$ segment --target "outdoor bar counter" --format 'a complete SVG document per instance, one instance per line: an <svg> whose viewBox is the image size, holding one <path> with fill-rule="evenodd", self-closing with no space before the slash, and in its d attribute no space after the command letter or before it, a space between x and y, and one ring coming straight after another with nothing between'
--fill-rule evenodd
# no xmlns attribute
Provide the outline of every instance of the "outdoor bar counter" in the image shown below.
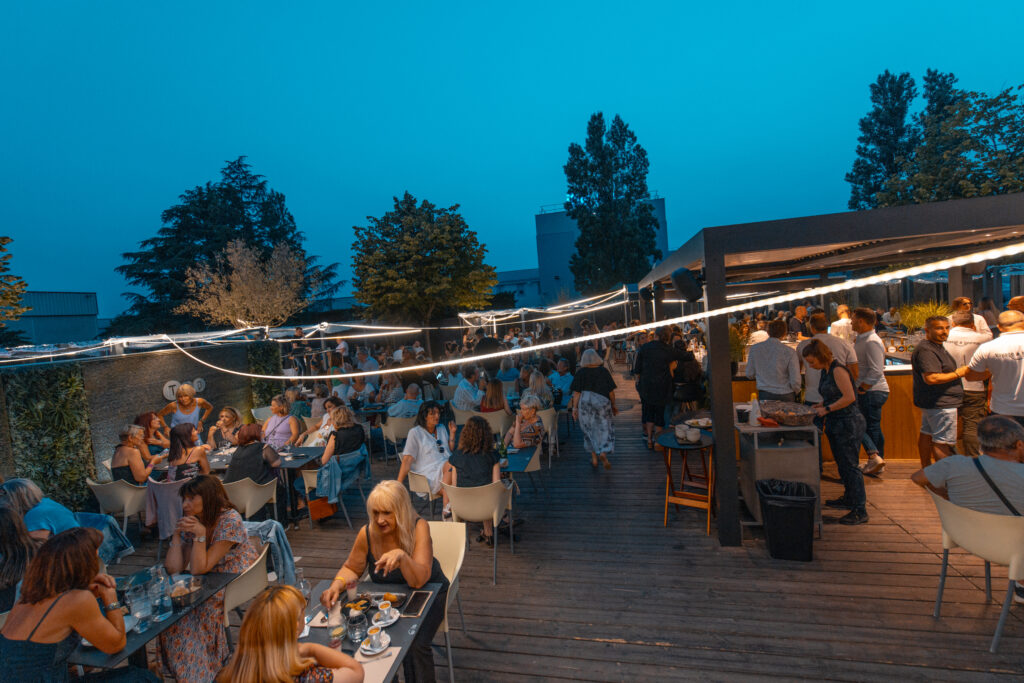
<svg viewBox="0 0 1024 683"><path fill-rule="evenodd" d="M897 459L918 460L917 439L920 422L920 410L913 405L911 369L909 365L893 365L885 367L885 376L890 389L890 395L882 410L882 428L885 438L885 459ZM732 379L733 402L748 402L752 393L756 392L755 381L739 376ZM823 456L827 459L831 459L831 454L827 439L822 439Z"/></svg>

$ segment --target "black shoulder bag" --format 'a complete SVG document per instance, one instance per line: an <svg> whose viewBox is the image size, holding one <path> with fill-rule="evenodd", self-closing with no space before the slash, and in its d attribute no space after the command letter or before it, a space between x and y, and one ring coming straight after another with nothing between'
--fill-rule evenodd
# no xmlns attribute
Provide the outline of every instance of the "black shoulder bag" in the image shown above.
<svg viewBox="0 0 1024 683"><path fill-rule="evenodd" d="M979 458L976 457L972 459L979 472L986 482L1001 501L1009 510L1014 516L1022 516L1020 512L1015 508L996 485L984 469Z"/></svg>

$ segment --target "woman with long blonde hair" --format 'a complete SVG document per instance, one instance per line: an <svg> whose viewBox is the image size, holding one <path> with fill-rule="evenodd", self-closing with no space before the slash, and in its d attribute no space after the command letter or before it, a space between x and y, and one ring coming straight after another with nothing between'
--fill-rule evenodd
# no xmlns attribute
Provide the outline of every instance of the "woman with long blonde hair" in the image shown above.
<svg viewBox="0 0 1024 683"><path fill-rule="evenodd" d="M406 585L416 590L428 583L440 583L441 589L414 638L409 656L404 661L405 681L428 682L435 680L431 642L443 618L449 584L438 562L434 559L429 524L414 512L407 489L395 479L379 482L366 499L369 523L360 529L349 556L329 587L321 596L321 603L330 610L348 583L357 581L367 569L373 583Z"/></svg>
<svg viewBox="0 0 1024 683"><path fill-rule="evenodd" d="M246 612L240 628L238 646L230 661L217 677L218 683L359 683L363 680L363 668L357 661L335 649L312 643L299 643L297 639L304 626L305 600L296 588L286 585L269 587L254 599Z"/></svg>

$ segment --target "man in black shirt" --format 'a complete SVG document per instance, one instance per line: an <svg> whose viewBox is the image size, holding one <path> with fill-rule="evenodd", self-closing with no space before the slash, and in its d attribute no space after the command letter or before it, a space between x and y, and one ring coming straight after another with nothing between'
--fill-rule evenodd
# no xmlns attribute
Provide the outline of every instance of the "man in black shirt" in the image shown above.
<svg viewBox="0 0 1024 683"><path fill-rule="evenodd" d="M922 419L918 442L919 455L922 467L927 467L931 462L951 455L957 439L957 413L963 397L962 377L966 374L966 367L959 367L943 345L949 335L949 319L942 316L934 316L927 319L925 329L926 337L914 350L911 361L913 376L913 404L921 409Z"/></svg>
<svg viewBox="0 0 1024 683"><path fill-rule="evenodd" d="M478 355L494 353L501 350L500 342L496 339L492 337L486 336L484 329L481 327L475 331L476 342L474 346L474 355ZM499 370L500 362L500 358L493 358L480 362L486 370L489 378L494 378Z"/></svg>
<svg viewBox="0 0 1024 683"><path fill-rule="evenodd" d="M806 306L801 305L794 308L793 315L788 322L788 330L790 334L795 336L798 340L808 339L811 336L808 331L806 326L806 322L808 318L808 314Z"/></svg>

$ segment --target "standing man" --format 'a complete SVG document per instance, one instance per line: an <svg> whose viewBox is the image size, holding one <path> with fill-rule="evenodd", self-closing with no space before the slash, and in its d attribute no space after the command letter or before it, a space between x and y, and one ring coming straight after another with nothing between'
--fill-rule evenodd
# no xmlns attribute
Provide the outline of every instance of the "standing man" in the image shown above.
<svg viewBox="0 0 1024 683"><path fill-rule="evenodd" d="M964 312L972 316L974 323L974 327L975 331L986 336L989 340L993 336L984 317L973 312L973 303L970 297L957 297L952 302L954 313L960 312ZM949 319L953 326L952 315Z"/></svg>
<svg viewBox="0 0 1024 683"><path fill-rule="evenodd" d="M913 378L913 404L921 409L922 419L918 442L919 455L922 467L926 467L932 463L950 455L957 441L957 414L963 398L963 386L960 380L967 374L967 367L959 367L943 346L949 335L949 320L943 316L932 316L927 319L925 328L926 338L917 345L911 359Z"/></svg>
<svg viewBox="0 0 1024 683"><path fill-rule="evenodd" d="M845 304L840 304L836 310L838 318L831 326L828 330L829 334L842 340L847 342L852 345L856 339L856 334L853 330L849 307Z"/></svg>
<svg viewBox="0 0 1024 683"><path fill-rule="evenodd" d="M745 375L756 382L759 400L795 401L795 396L801 386L801 379L799 361L795 350L783 344L781 340L787 333L787 324L780 320L773 320L768 327L769 339L749 347Z"/></svg>
<svg viewBox="0 0 1024 683"><path fill-rule="evenodd" d="M1009 310L999 314L998 322L1000 336L979 346L971 360L966 372L967 379L972 380L984 379L991 376L992 381L991 411L996 414L1008 416L1024 426L1024 313L1016 310Z"/></svg>
<svg viewBox="0 0 1024 683"><path fill-rule="evenodd" d="M501 350L500 342L496 339L486 335L484 329L481 327L475 331L476 342L474 348L474 355L488 354L497 352ZM495 377L498 371L500 364L500 359L492 358L481 362L489 377Z"/></svg>
<svg viewBox="0 0 1024 683"><path fill-rule="evenodd" d="M869 308L858 308L853 311L851 319L852 330L857 335L854 344L855 353L858 363L857 391L858 395L858 407L865 418L866 424L865 434L862 442L867 453L867 460L861 468L865 474L876 475L885 470L884 435L881 427L882 409L889 396L889 387L884 374L885 360L885 346L874 329L877 322L876 314Z"/></svg>
<svg viewBox="0 0 1024 683"><path fill-rule="evenodd" d="M963 400L958 411L958 418L961 430L962 453L976 457L980 452L977 434L977 424L988 415L987 397L987 386L983 380L972 380L966 376L961 380L964 389ZM952 357L957 367L965 366L969 364L977 348L990 338L975 330L975 316L963 310L954 312L951 318L953 325L943 346Z"/></svg>
<svg viewBox="0 0 1024 683"><path fill-rule="evenodd" d="M806 327L806 322L808 318L807 306L801 305L795 308L793 314L788 323L788 330L791 335L795 335L800 340L809 338L810 336Z"/></svg>
<svg viewBox="0 0 1024 683"><path fill-rule="evenodd" d="M362 372L374 372L380 369L379 364L375 358L371 357L365 347L360 347L357 352L357 369ZM379 387L380 381L380 375L368 375L364 379L369 383Z"/></svg>
<svg viewBox="0 0 1024 683"><path fill-rule="evenodd" d="M477 367L472 364L466 364L462 370L462 377L453 396L451 404L454 408L465 411L479 411L480 403L486 392L486 380L479 376Z"/></svg>

